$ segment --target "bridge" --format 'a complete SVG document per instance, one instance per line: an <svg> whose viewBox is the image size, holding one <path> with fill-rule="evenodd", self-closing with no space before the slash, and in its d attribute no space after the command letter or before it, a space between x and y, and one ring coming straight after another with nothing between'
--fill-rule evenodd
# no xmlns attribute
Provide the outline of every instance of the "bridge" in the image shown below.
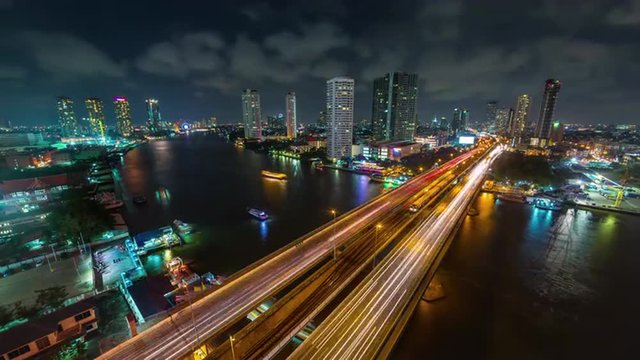
<svg viewBox="0 0 640 360"><path fill-rule="evenodd" d="M407 269L416 274L424 271L430 257L409 256L416 249L432 257L437 255L436 249L452 230L452 225L464 215L462 206L471 200L470 191L478 189L488 161L479 159L485 157L489 144L485 143L429 172L417 176L403 186L383 194L293 242L289 245L251 265L231 277L224 286L195 300L191 306L185 306L137 336L124 342L101 356L105 359L173 359L197 356L240 358L260 358L272 356L300 329L333 301L358 279L358 299L371 297L378 305L397 304L389 311L390 316L400 311L408 295L414 295L408 283L389 290L393 284L380 288L382 284L399 276L391 270ZM333 345L335 332L324 330L336 326L342 329L353 321L355 327L364 316L342 318L342 324L334 321L334 314L353 316L358 309L368 309L369 302L353 303L353 295L342 296L343 300L310 337L292 355L304 358L309 354L331 354L337 349L316 346L320 343ZM236 337L218 346L210 341L229 329L260 303L291 285L299 282L277 305L275 309L249 329L237 333ZM408 215L407 206L425 193L432 193L433 202L439 200L437 208L427 207L415 216ZM441 198L457 179L475 163L475 168L465 178L465 182L454 188L455 198ZM382 318L377 325L371 325L377 338L389 334L378 326L390 320ZM268 326L273 319L287 321L277 321L278 326ZM421 241L425 236L439 240ZM376 298L394 293L392 298ZM362 349L369 349L371 345L363 344ZM284 311L277 317L277 310ZM375 264L378 256L381 262ZM423 218L428 211L429 217Z"/></svg>

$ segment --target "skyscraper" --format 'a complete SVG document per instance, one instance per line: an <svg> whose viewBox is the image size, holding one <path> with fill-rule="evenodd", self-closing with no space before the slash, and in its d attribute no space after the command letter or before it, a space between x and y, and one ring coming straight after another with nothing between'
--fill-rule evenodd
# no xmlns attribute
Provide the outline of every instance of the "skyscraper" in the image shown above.
<svg viewBox="0 0 640 360"><path fill-rule="evenodd" d="M288 92L285 99L286 111L286 119L287 137L293 139L297 138L297 131L296 108L296 97L295 92Z"/></svg>
<svg viewBox="0 0 640 360"><path fill-rule="evenodd" d="M524 131L526 127L531 102L531 98L526 94L521 94L517 99L514 122L511 131L511 136L520 137L524 135Z"/></svg>
<svg viewBox="0 0 640 360"><path fill-rule="evenodd" d="M550 141L551 145L553 145L558 144L562 142L564 133L564 129L562 125L559 121L554 121L551 127L550 137Z"/></svg>
<svg viewBox="0 0 640 360"><path fill-rule="evenodd" d="M507 136L511 134L511 129L513 124L514 110L511 108L499 108L496 112L496 118L495 127L496 133L500 135Z"/></svg>
<svg viewBox="0 0 640 360"><path fill-rule="evenodd" d="M353 131L354 88L354 80L346 77L335 77L327 81L326 86L326 104L328 120L327 143L327 154L329 158L336 160L345 157L351 157L352 153Z"/></svg>
<svg viewBox="0 0 640 360"><path fill-rule="evenodd" d="M536 136L540 139L549 139L557 100L561 86L561 82L556 79L548 79L545 83L545 89L543 95L539 117L536 129Z"/></svg>
<svg viewBox="0 0 640 360"><path fill-rule="evenodd" d="M374 84L371 126L375 140L411 140L414 134L416 125L416 112L418 89L418 75L400 72L396 72L386 74L382 77L375 79Z"/></svg>
<svg viewBox="0 0 640 360"><path fill-rule="evenodd" d="M93 136L105 137L105 121L103 103L101 99L97 98L87 98L85 101L85 105L87 109L89 126Z"/></svg>
<svg viewBox="0 0 640 360"><path fill-rule="evenodd" d="M133 133L133 127L131 114L130 107L129 103L126 97L115 97L114 102L116 121L116 128L119 136L124 137L130 137Z"/></svg>
<svg viewBox="0 0 640 360"><path fill-rule="evenodd" d="M150 98L145 100L147 112L147 124L151 132L154 132L160 130L161 119L161 115L159 105L159 101L156 99Z"/></svg>
<svg viewBox="0 0 640 360"><path fill-rule="evenodd" d="M73 108L73 101L70 97L60 96L57 99L57 110L60 128L61 128L61 135L64 137L72 137L77 135L78 129L78 125Z"/></svg>
<svg viewBox="0 0 640 360"><path fill-rule="evenodd" d="M244 135L246 139L262 138L261 126L262 128L261 119L261 113L260 96L257 90L251 89L245 89L242 94L242 107L244 130Z"/></svg>
<svg viewBox="0 0 640 360"><path fill-rule="evenodd" d="M327 125L327 112L325 111L320 111L319 114L318 121L318 125L322 127L326 127Z"/></svg>
<svg viewBox="0 0 640 360"><path fill-rule="evenodd" d="M457 134L462 131L464 131L467 127L468 119L469 115L469 111L466 109L455 108L454 111L452 120L450 124L450 129L453 134Z"/></svg>
<svg viewBox="0 0 640 360"><path fill-rule="evenodd" d="M492 100L487 102L486 107L485 122L484 127L488 127L494 125L496 122L496 116L498 105L498 101L494 100Z"/></svg>

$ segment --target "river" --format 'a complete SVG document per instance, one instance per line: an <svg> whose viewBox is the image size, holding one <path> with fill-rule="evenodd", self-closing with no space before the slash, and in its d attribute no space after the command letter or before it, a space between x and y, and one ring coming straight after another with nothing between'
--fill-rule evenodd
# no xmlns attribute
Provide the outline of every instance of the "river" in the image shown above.
<svg viewBox="0 0 640 360"><path fill-rule="evenodd" d="M538 359L639 358L634 342L640 330L640 307L636 295L640 286L640 220L634 216L572 209L561 212L539 210L527 205L500 202L490 194L481 194L474 204L480 215L466 218L436 276L443 284L447 297L432 303L421 301L393 354L394 359L428 358L433 359ZM212 135L193 135L175 139L150 142L127 153L120 168L121 184L127 205L125 215L132 234L166 225L175 218L197 225L199 230L192 242L180 248L145 257L145 267L152 272L161 272L163 260L178 255L188 260L196 272L229 275L331 219L329 209L335 208L341 213L361 204L381 192L381 185L369 182L368 177L334 170L317 171L296 160L268 156L239 148ZM251 219L246 212L246 206L265 208L273 217L263 224ZM262 178L259 171L263 169L285 172L290 178L284 182ZM135 195L144 195L150 200L146 205L136 206L129 199Z"/></svg>

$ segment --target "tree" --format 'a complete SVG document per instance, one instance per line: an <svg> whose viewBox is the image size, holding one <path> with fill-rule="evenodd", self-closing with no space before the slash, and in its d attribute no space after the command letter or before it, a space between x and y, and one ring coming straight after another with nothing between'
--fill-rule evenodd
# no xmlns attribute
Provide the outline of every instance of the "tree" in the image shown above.
<svg viewBox="0 0 640 360"><path fill-rule="evenodd" d="M86 351L86 343L81 339L76 339L71 342L60 347L59 352L52 358L55 360L72 360L85 359L87 358Z"/></svg>
<svg viewBox="0 0 640 360"><path fill-rule="evenodd" d="M26 318L27 319L32 317L37 314L37 309L34 307L28 307L24 305L21 301L19 301L13 304L13 310L16 319L22 319Z"/></svg>
<svg viewBox="0 0 640 360"><path fill-rule="evenodd" d="M68 294L64 286L57 286L35 291L37 295L36 302L37 306L43 309L49 309L54 310L61 307L64 303L64 300L67 298Z"/></svg>
<svg viewBox="0 0 640 360"><path fill-rule="evenodd" d="M13 310L10 308L6 306L0 306L0 328L9 323L13 320Z"/></svg>
<svg viewBox="0 0 640 360"><path fill-rule="evenodd" d="M86 239L90 239L109 229L113 224L113 219L103 207L92 201L81 198L73 198L61 207L53 211L47 218L50 228L62 240L78 239L81 232Z"/></svg>

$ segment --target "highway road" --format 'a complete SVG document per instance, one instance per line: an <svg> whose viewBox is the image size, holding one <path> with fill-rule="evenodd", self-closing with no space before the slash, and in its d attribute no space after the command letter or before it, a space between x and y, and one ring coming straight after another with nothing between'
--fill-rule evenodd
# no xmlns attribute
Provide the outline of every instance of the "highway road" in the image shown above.
<svg viewBox="0 0 640 360"><path fill-rule="evenodd" d="M500 153L501 149L496 148L473 168L447 204L425 219L422 224L401 241L380 264L317 328L291 355L290 359L374 359L399 318L406 309L407 305L429 268L434 262L447 238L455 228L456 224L461 217L466 215L466 210L477 190L481 187L484 176L495 156Z"/></svg>
<svg viewBox="0 0 640 360"><path fill-rule="evenodd" d="M419 218L407 210L412 202L412 198L379 216L376 224L363 229L352 239L348 240L345 248L336 261L327 263L283 298L268 312L264 314L249 326L234 334L234 353L232 353L228 341L215 349L212 358L233 359L233 355L241 359L259 359L271 357L290 341L291 337L299 331L321 311L347 286L358 278L359 273L371 271L373 263L373 256L385 248L388 244L397 239L402 238L404 234L412 229L414 224L419 223ZM447 172L429 175L429 184L420 192L434 199L439 197L456 176L451 170Z"/></svg>
<svg viewBox="0 0 640 360"><path fill-rule="evenodd" d="M475 155L476 149L455 158L436 169L418 176L399 188L374 198L370 202L343 215L336 220L335 225L331 222L294 242L299 244L287 247L248 267L237 275L232 276L224 286L204 296L193 303L193 316L189 307L185 307L159 322L137 336L126 341L102 355L99 359L175 359L190 353L203 341L217 334L243 317L262 301L294 281L331 253L334 246L339 246L345 241L372 224L388 210L407 200L428 183L430 177L444 172Z"/></svg>

